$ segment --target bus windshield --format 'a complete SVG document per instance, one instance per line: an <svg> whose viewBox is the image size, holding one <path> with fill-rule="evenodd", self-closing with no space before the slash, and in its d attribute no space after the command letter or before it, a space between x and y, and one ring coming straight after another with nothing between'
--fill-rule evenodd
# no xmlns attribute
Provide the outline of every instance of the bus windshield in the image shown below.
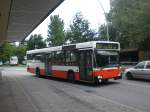
<svg viewBox="0 0 150 112"><path fill-rule="evenodd" d="M119 56L118 55L120 54L116 51L117 52L111 51L96 51L95 54L96 60L95 58L96 62L96 67L114 67L118 66L119 60Z"/></svg>

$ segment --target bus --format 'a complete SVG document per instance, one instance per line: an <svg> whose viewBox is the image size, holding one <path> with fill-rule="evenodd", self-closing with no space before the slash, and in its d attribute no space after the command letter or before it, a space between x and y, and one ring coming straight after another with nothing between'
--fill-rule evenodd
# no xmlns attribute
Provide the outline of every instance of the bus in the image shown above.
<svg viewBox="0 0 150 112"><path fill-rule="evenodd" d="M16 56L11 56L10 59L10 65L17 65L18 63L18 57Z"/></svg>
<svg viewBox="0 0 150 112"><path fill-rule="evenodd" d="M122 77L121 75L122 69L119 64L119 57L120 45L118 42L106 41L89 41L91 42L86 42L74 44L52 47L27 51L27 71L36 75L37 76L49 76L53 77L66 79L71 82L77 81L81 81L94 83L98 84L104 82L108 82L109 79L121 79Z"/></svg>

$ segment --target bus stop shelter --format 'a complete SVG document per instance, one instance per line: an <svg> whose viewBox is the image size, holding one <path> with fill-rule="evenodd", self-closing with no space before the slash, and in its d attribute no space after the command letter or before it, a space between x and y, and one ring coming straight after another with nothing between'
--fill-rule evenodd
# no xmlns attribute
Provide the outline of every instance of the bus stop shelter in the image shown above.
<svg viewBox="0 0 150 112"><path fill-rule="evenodd" d="M3 42L7 41L10 42L21 41L25 39L42 21L58 7L64 0L0 0L0 44ZM8 93L10 88L7 88L6 83L4 82L2 82L2 68L0 68L0 90L1 92L0 97L1 101L0 105L2 112L14 112L11 110L13 109L9 107L10 101L7 96L3 96L7 93ZM2 102L4 101L1 99L5 99L6 102ZM5 103L9 105L4 105Z"/></svg>
<svg viewBox="0 0 150 112"><path fill-rule="evenodd" d="M31 33L43 20L59 6L64 0L0 0L0 43L4 41L12 42L17 41L21 41Z"/></svg>

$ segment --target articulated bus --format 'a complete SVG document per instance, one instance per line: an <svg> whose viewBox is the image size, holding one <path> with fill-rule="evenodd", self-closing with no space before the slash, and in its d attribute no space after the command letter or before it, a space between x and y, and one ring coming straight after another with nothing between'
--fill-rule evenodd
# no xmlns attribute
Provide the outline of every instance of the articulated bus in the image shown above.
<svg viewBox="0 0 150 112"><path fill-rule="evenodd" d="M82 81L94 83L98 84L103 82L107 82L110 79L119 79L122 77L121 74L122 69L119 65L119 57L120 45L118 42L106 41L89 41L91 42L87 42L74 44L60 46L33 50L27 51L27 71L31 73L36 74L36 76L49 76L53 77L66 79L71 82L78 81Z"/></svg>

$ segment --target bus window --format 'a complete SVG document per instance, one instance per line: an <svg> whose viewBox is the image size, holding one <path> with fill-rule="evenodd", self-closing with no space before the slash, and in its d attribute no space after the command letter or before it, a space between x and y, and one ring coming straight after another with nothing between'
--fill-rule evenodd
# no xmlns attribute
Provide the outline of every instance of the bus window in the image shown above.
<svg viewBox="0 0 150 112"><path fill-rule="evenodd" d="M66 54L66 63L68 66L71 60L70 51L67 51Z"/></svg>
<svg viewBox="0 0 150 112"><path fill-rule="evenodd" d="M48 56L47 55L48 59L48 62L51 62L52 60L52 53L47 54Z"/></svg>
<svg viewBox="0 0 150 112"><path fill-rule="evenodd" d="M32 60L32 54L27 54L27 60Z"/></svg>
<svg viewBox="0 0 150 112"><path fill-rule="evenodd" d="M75 52L67 51L66 54L66 64L69 65L76 65L77 63L76 55Z"/></svg>
<svg viewBox="0 0 150 112"><path fill-rule="evenodd" d="M44 56L39 54L36 54L32 57L35 62L44 62Z"/></svg>
<svg viewBox="0 0 150 112"><path fill-rule="evenodd" d="M55 51L57 52L52 52L51 57L51 62L55 65L61 65L63 61L63 53L60 51Z"/></svg>
<svg viewBox="0 0 150 112"><path fill-rule="evenodd" d="M117 64L119 60L118 57L119 59L118 54L119 56L118 52L106 51L97 51L96 54L96 63L97 67L106 67L107 65L107 67L111 66L109 67L118 66L118 64Z"/></svg>

